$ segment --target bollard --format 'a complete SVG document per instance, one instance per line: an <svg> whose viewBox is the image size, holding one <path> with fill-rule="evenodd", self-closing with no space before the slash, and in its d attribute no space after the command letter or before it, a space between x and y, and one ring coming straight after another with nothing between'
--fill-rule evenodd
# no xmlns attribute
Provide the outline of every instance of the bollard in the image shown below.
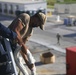
<svg viewBox="0 0 76 75"><path fill-rule="evenodd" d="M54 56L51 52L47 52L47 53L40 54L40 61L45 64L54 63L55 61L55 54Z"/></svg>

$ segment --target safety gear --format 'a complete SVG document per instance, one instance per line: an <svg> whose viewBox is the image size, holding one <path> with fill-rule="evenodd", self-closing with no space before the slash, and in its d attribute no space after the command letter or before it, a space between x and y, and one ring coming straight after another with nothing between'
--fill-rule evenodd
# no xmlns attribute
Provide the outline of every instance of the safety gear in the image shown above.
<svg viewBox="0 0 76 75"><path fill-rule="evenodd" d="M46 20L46 15L43 13L40 12L37 14L39 19L41 22L40 29L44 30L44 24Z"/></svg>

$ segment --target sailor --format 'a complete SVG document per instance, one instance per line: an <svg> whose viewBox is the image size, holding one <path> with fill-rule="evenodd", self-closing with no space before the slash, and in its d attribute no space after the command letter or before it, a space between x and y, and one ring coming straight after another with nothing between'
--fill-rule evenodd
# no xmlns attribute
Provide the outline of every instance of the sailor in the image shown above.
<svg viewBox="0 0 76 75"><path fill-rule="evenodd" d="M26 43L31 35L32 35L33 29L33 28L38 27L42 30L44 30L44 26L46 19L46 15L45 14L41 12L38 12L32 16L28 15L30 14L24 13L23 13L17 16L9 26L10 29L17 33L18 36L22 39L23 43L21 44L22 46L21 47L21 51L20 52L22 56L23 57L25 62L30 70L31 70L31 74L34 75L36 75L36 69L35 64L35 60L31 53L29 49L26 45ZM16 43L18 42L16 41L15 41Z"/></svg>

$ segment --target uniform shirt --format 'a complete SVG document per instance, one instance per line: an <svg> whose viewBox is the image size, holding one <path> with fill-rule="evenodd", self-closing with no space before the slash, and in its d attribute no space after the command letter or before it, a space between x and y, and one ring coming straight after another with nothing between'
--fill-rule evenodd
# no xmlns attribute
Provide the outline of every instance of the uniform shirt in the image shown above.
<svg viewBox="0 0 76 75"><path fill-rule="evenodd" d="M11 39L12 40L16 38L17 36L17 34L11 30L0 23L0 36Z"/></svg>
<svg viewBox="0 0 76 75"><path fill-rule="evenodd" d="M23 28L20 32L21 36L23 39L27 39L28 41L28 37L32 35L32 31L33 32L31 27L29 27L30 17L28 14L24 13L20 15L15 19L14 20L10 25L9 28L13 30L14 30L14 29L16 26L17 24L18 26L17 21L21 21L21 22L23 26Z"/></svg>

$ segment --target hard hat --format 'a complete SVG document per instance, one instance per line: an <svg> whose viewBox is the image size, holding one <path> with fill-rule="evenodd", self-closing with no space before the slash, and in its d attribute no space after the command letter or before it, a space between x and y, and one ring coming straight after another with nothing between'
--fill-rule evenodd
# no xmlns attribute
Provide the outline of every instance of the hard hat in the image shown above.
<svg viewBox="0 0 76 75"><path fill-rule="evenodd" d="M39 12L37 15L39 19L41 22L40 29L44 30L44 24L46 21L46 15L43 13Z"/></svg>

